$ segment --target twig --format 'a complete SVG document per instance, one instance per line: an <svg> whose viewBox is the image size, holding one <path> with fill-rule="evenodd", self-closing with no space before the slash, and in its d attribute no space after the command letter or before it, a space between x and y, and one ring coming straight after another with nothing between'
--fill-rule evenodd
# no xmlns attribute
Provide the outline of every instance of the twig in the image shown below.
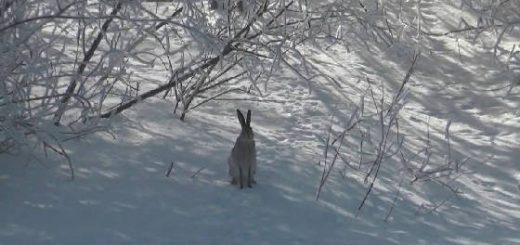
<svg viewBox="0 0 520 245"><path fill-rule="evenodd" d="M101 29L96 38L92 44L89 49L85 54L83 60L80 64L77 72L68 86L65 93L60 102L60 104L54 116L54 121L55 125L59 125L62 116L65 111L68 102L72 96L76 87L78 82L77 78L82 75L89 61L90 61L98 47L110 24L113 20L113 18L108 18L103 24ZM122 7L122 2L118 1L116 5L110 14L110 16L116 16L119 11Z"/></svg>
<svg viewBox="0 0 520 245"><path fill-rule="evenodd" d="M55 98L58 98L63 96L66 94L54 94L52 95L40 96L36 97L32 97L24 99L12 100L8 102L1 103L0 106L4 106L9 104L12 103L24 103L32 101L43 100Z"/></svg>
<svg viewBox="0 0 520 245"><path fill-rule="evenodd" d="M426 205L427 204L421 204L418 208L415 213L417 215L424 215L429 214L434 212L438 209L446 204L450 199L454 197L455 196L448 196L437 204L434 203L433 207L429 209L422 213L421 212L422 209L425 209Z"/></svg>
<svg viewBox="0 0 520 245"><path fill-rule="evenodd" d="M395 195L390 207L390 208L384 220L385 222L389 222L389 220L390 216L393 211L398 198L399 198L401 191L402 185L404 178L405 177L402 177L399 183L398 188Z"/></svg>
<svg viewBox="0 0 520 245"><path fill-rule="evenodd" d="M235 50L240 44L240 43L236 41L241 39L243 35L247 35L252 25L267 12L267 1L264 2L264 7L260 9L252 20L233 37L226 44L219 55L215 56L197 67L182 75L176 76L172 76L168 82L154 89L148 91L135 98L125 102L105 113L101 114L100 118L108 118L121 112L131 107L139 102L156 95L157 94L172 88L178 83L180 83L193 77L198 72L215 65L226 56ZM262 34L263 30L251 36L248 36L247 39L252 39ZM276 17L282 14L280 13L272 18L278 18ZM272 19L268 24L273 23L274 19ZM281 12L286 11L285 7Z"/></svg>
<svg viewBox="0 0 520 245"><path fill-rule="evenodd" d="M235 89L230 89L219 93L215 95L205 99L197 104L188 109L191 110L192 110L208 102L213 100L217 100L217 98L226 94L237 91L243 91L242 89L238 88L233 88ZM188 111L187 109L186 112Z"/></svg>
<svg viewBox="0 0 520 245"><path fill-rule="evenodd" d="M364 205L373 189L375 182L377 179L379 171L383 162L384 155L387 150L387 144L392 125L394 125L397 119L398 112L402 106L399 106L399 101L402 100L402 96L404 88L412 74L414 70L414 67L419 56L420 52L415 53L413 58L412 63L407 73L404 78L400 88L393 98L386 113L383 113L384 102L384 98L381 99L381 110L378 111L381 128L381 137L377 151L377 155L369 171L366 175L364 181L368 182L369 177L373 175L369 186L358 208L358 214L359 214ZM372 92L372 97L374 104L377 110L377 103ZM387 122L387 126L385 126L385 118L390 117Z"/></svg>
<svg viewBox="0 0 520 245"><path fill-rule="evenodd" d="M166 173L166 177L169 177L172 172L174 165L174 161L171 161L171 163L167 172Z"/></svg>
<svg viewBox="0 0 520 245"><path fill-rule="evenodd" d="M0 32L2 32L8 29L16 27L16 26L24 24L30 22L45 19L47 19L66 18L61 15L65 12L74 5L75 5L82 2L80 1L75 1L62 8L60 8L58 12L54 14L46 16L38 16L22 20L23 21L14 22L10 24L0 28Z"/></svg>
<svg viewBox="0 0 520 245"><path fill-rule="evenodd" d="M328 151L330 139L330 137L332 133L332 126L334 117L332 116L331 116L327 133L327 138L325 142L325 148L323 153L324 159L324 165L322 174L320 180L316 195L316 201L318 200L321 192L321 190L325 182L326 170L327 165Z"/></svg>
<svg viewBox="0 0 520 245"><path fill-rule="evenodd" d="M425 35L436 36L445 36L451 34L459 33L469 31L481 31L492 28L499 28L514 25L518 25L520 24L520 20L516 21L510 22L509 23L480 26L470 26L465 28L452 30L445 32L430 32L422 31L421 29L421 33Z"/></svg>
<svg viewBox="0 0 520 245"><path fill-rule="evenodd" d="M206 167L202 167L198 169L191 177L192 178L194 178L201 172L205 169L206 169Z"/></svg>

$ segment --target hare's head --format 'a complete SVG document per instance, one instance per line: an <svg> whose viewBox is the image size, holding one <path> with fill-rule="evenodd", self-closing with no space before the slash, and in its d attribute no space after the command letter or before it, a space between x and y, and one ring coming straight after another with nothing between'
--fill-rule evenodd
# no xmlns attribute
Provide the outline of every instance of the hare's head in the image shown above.
<svg viewBox="0 0 520 245"><path fill-rule="evenodd" d="M239 121L241 125L242 130L241 134L245 135L247 139L252 140L254 139L254 135L253 130L251 126L251 110L248 110L246 119L244 119L244 117L240 110L238 108L237 110L237 114Z"/></svg>

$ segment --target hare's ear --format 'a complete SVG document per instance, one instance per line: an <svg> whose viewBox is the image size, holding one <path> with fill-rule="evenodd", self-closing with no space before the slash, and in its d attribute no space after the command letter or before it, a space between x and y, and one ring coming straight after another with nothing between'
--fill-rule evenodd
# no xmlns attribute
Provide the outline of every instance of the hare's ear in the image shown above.
<svg viewBox="0 0 520 245"><path fill-rule="evenodd" d="M245 129L247 124L246 123L246 122L243 115L239 109L237 109L237 115L242 128Z"/></svg>
<svg viewBox="0 0 520 245"><path fill-rule="evenodd" d="M247 114L246 123L247 126L250 126L251 120L251 110L248 110Z"/></svg>

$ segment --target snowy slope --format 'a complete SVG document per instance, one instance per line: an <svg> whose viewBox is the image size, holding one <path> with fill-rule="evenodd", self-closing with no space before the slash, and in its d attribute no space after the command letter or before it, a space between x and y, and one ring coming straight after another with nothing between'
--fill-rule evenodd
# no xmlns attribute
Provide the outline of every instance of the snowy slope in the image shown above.
<svg viewBox="0 0 520 245"><path fill-rule="evenodd" d="M430 37L426 42L431 52L421 56L410 85L411 97L403 112L403 128L416 137L411 144L422 145L428 119L432 132L432 141L443 147L443 130L450 119L453 150L456 157L470 157L464 175L457 179L456 185L464 193L456 196L440 187L406 181L390 218L384 221L398 187L399 173L393 160L383 168L385 175L361 212L357 209L367 188L359 174L351 173L345 178L336 170L325 186L319 201L315 201L316 188L320 178L323 142L331 115L344 119L351 107L345 101L356 103L367 85L365 78L382 82L389 92L397 90L410 64L410 56L406 47L375 48L368 51L361 47L351 46L349 51L339 44L327 50L309 44L305 51L316 67L341 83L339 87L325 78L315 80L310 93L307 83L287 69L280 72L271 84L263 102L235 100L214 101L190 113L184 123L171 113L172 103L158 98L148 100L111 120L111 135L102 133L87 136L66 143L77 174L74 181L68 181L68 167L62 158L52 156L38 160L18 155L0 154L0 244L442 244L520 244L520 90L516 88L506 95L505 91L493 89L508 82L505 73L488 73L489 67L496 66L489 51L466 41L443 37ZM239 190L229 184L226 160L240 128L234 113L236 108L251 108L258 153L258 184L252 189ZM420 210L427 196L438 202L449 200L438 209L428 212ZM164 176L173 161L173 170L169 177ZM431 12L441 19L451 15ZM458 54L459 45L462 49L459 60L454 59Z"/></svg>

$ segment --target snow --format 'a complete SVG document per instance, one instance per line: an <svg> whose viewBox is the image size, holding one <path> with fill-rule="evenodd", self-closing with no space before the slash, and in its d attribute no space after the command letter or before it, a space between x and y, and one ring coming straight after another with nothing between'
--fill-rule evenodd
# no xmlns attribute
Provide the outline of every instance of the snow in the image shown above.
<svg viewBox="0 0 520 245"><path fill-rule="evenodd" d="M456 182L463 194L456 196L441 187L422 182L412 183L406 179L401 189L398 184L400 174L394 160L383 167L386 175L379 180L365 207L358 213L358 207L366 191L363 175L351 173L345 178L336 170L325 186L319 201L314 200L322 168L323 140L332 114L341 122L348 121L349 113L367 87L366 76L378 86L382 80L386 89L396 92L410 64L409 53L397 45L382 51L351 47L351 52L337 44L326 50L309 44L304 51L316 68L327 74L343 87L338 88L331 79L319 77L312 81L310 92L308 83L282 66L280 73L273 78L263 102L249 101L213 101L190 112L183 123L172 112L172 103L158 98L149 99L111 120L110 133L97 133L67 142L66 149L70 154L76 174L75 179L70 182L68 168L63 158L51 155L35 160L32 156L0 154L0 244L343 244L520 244L520 91L515 87L509 95L492 89L508 83L508 74L487 71L497 66L489 51L467 41L444 37L427 39L432 53L422 55L412 79L410 98L403 112L403 127L411 136L411 148L417 148L424 143L426 122L430 122L433 143L445 151L444 131L447 123L451 120L450 132L453 154L460 158L469 157L465 172ZM241 190L229 184L226 161L240 128L234 109L252 109L252 121L258 154L257 186ZM428 210L423 205L432 199L438 203L448 200L436 210ZM384 221L398 189L400 195L389 219ZM170 176L165 176L172 163L174 167ZM462 63L458 58L458 44L461 48ZM165 81L160 77L153 77L158 81Z"/></svg>

